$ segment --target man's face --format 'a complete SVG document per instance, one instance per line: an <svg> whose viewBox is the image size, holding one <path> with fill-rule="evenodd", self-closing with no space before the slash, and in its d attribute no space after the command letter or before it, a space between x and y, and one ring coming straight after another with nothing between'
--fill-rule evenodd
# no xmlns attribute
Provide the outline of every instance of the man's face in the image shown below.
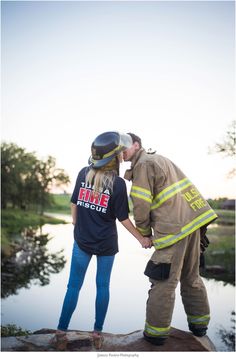
<svg viewBox="0 0 236 359"><path fill-rule="evenodd" d="M125 162L130 161L132 161L132 159L136 152L140 149L140 144L139 146L138 142L134 142L132 146L124 151L123 152L123 159Z"/></svg>

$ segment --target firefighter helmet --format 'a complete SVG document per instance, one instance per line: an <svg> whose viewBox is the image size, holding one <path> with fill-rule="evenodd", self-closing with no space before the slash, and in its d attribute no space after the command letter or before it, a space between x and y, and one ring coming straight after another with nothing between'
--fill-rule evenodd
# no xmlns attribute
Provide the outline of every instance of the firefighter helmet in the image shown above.
<svg viewBox="0 0 236 359"><path fill-rule="evenodd" d="M89 159L89 164L94 168L99 168L104 166L107 164L122 151L132 146L132 140L130 135L117 132L105 132L96 137L92 144L91 149L91 155Z"/></svg>

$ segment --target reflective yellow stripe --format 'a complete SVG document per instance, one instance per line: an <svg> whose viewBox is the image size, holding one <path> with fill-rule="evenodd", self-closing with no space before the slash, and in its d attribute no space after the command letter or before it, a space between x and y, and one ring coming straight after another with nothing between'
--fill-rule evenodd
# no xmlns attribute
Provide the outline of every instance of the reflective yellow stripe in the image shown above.
<svg viewBox="0 0 236 359"><path fill-rule="evenodd" d="M206 325L208 324L210 319L210 315L208 314L209 315L199 316L194 316L188 315L187 318L188 322L193 324Z"/></svg>
<svg viewBox="0 0 236 359"><path fill-rule="evenodd" d="M151 207L152 210L157 208L161 206L161 204L168 200L170 198L174 196L175 194L192 185L192 184L188 178L185 178L169 186L159 193L155 198Z"/></svg>
<svg viewBox="0 0 236 359"><path fill-rule="evenodd" d="M129 195L128 199L129 211L130 212L132 213L133 211L133 206L134 208L132 199Z"/></svg>
<svg viewBox="0 0 236 359"><path fill-rule="evenodd" d="M136 186L132 186L131 189L130 195L134 197L142 199L147 202L152 203L152 196L150 191L144 188Z"/></svg>
<svg viewBox="0 0 236 359"><path fill-rule="evenodd" d="M147 235L151 234L151 228L145 228L145 229L138 227L136 227L141 234L143 235Z"/></svg>
<svg viewBox="0 0 236 359"><path fill-rule="evenodd" d="M103 155L103 158L105 158L109 157L114 154L122 148L123 147L119 145L119 146L116 147L116 148L109 152Z"/></svg>
<svg viewBox="0 0 236 359"><path fill-rule="evenodd" d="M171 327L170 326L165 328L160 328L153 326L152 326L148 323L146 321L145 326L145 332L153 336L167 336L169 333Z"/></svg>
<svg viewBox="0 0 236 359"><path fill-rule="evenodd" d="M192 233L204 225L212 221L217 218L217 216L215 212L211 209L196 218L181 229L181 232L180 232L176 234L171 234L167 236L157 239L153 240L153 242L155 249L160 249L172 245L176 243L180 240L184 238L188 235Z"/></svg>

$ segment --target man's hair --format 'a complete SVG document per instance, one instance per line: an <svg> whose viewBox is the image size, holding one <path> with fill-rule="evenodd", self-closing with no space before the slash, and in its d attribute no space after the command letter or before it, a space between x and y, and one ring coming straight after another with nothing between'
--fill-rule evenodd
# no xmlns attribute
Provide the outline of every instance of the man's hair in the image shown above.
<svg viewBox="0 0 236 359"><path fill-rule="evenodd" d="M142 146L142 142L140 137L132 133L128 133L128 135L130 135L134 144L134 142L138 142L139 146L140 144L140 149Z"/></svg>

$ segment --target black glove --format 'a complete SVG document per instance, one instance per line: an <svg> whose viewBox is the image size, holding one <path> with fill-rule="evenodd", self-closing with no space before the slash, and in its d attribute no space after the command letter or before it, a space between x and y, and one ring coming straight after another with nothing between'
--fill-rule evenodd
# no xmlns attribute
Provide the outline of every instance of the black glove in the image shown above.
<svg viewBox="0 0 236 359"><path fill-rule="evenodd" d="M206 235L207 230L207 226L204 226L200 228L200 237L201 235L200 244L201 252L203 253L205 251L209 244L210 243L208 237Z"/></svg>

